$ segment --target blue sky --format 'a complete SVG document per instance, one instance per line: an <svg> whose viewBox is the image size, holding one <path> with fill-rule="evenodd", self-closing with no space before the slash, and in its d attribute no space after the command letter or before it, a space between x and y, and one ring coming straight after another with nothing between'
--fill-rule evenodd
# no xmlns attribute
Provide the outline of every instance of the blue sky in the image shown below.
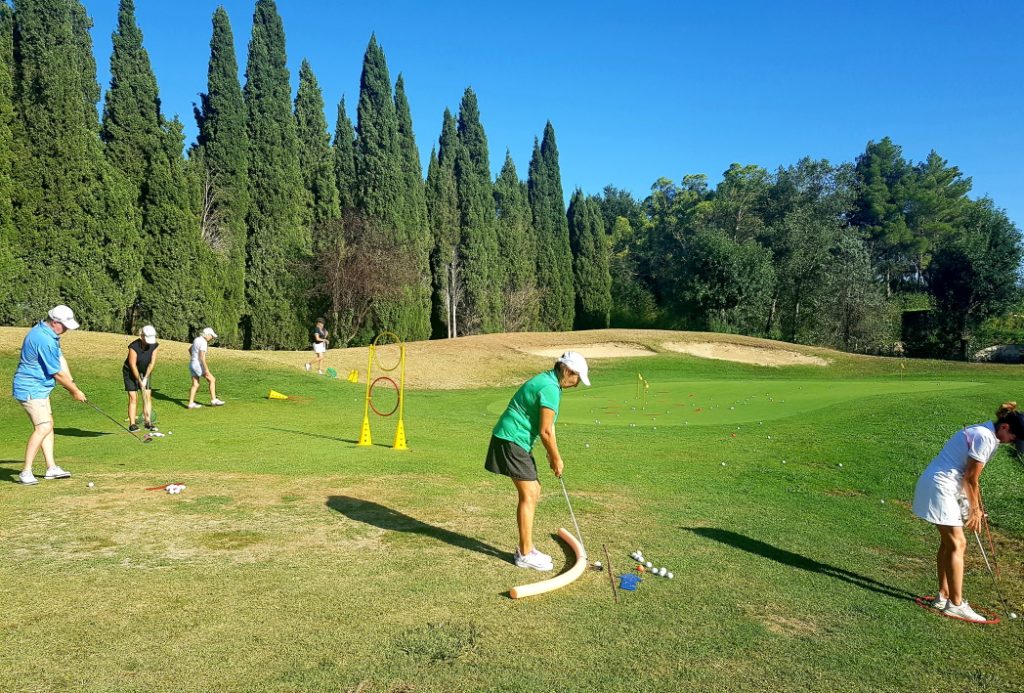
<svg viewBox="0 0 1024 693"><path fill-rule="evenodd" d="M302 58L309 59L324 93L329 126L333 129L337 102L344 94L354 121L363 52L373 31L385 52L393 80L403 72L424 167L438 136L444 107L455 112L467 85L477 93L495 174L510 149L521 178L525 178L533 142L550 119L556 131L564 187L597 194L609 183L644 198L659 176L678 181L686 174L706 173L714 184L732 162L775 168L806 156L851 162L870 140L890 136L913 162L923 160L932 148L974 180L973 196L989 195L1024 229L1024 127L1024 52L1020 48L1024 3L1013 0L994 1L754 0L648 3L519 0L515 3L346 2L279 0L294 91ZM196 134L191 105L205 88L212 14L219 3L229 12L243 76L254 0L136 0L137 16L158 81L165 114L181 117L190 141ZM87 0L102 88L109 83L110 36L116 24L118 0Z"/></svg>

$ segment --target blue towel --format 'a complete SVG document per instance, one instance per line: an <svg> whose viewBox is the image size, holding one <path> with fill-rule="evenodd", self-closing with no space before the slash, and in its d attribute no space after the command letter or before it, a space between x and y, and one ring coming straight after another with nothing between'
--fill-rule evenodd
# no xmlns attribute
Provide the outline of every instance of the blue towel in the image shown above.
<svg viewBox="0 0 1024 693"><path fill-rule="evenodd" d="M631 573L629 574L624 574L619 576L620 582L620 589L631 591L636 591L642 581L640 576Z"/></svg>

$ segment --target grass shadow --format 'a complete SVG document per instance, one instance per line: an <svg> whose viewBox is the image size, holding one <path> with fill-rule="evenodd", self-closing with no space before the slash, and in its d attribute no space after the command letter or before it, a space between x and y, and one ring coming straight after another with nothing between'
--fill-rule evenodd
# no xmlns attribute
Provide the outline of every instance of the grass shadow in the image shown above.
<svg viewBox="0 0 1024 693"><path fill-rule="evenodd" d="M357 439L342 438L323 434L297 430L271 427L265 427L269 430L271 430L309 437L319 438L341 442L349 443L354 445L358 443ZM390 448L391 446L379 443L374 443L374 447L381 447Z"/></svg>
<svg viewBox="0 0 1024 693"><path fill-rule="evenodd" d="M23 467L24 461L22 460L0 460L0 481L18 482L18 477L20 472ZM13 469L7 467L7 465L14 465Z"/></svg>
<svg viewBox="0 0 1024 693"><path fill-rule="evenodd" d="M511 562L511 554L474 538L428 524L393 509L374 502L347 496L330 496L326 503L329 508L353 520L387 530L419 534L442 541L456 547L473 551L489 556L498 558L506 562Z"/></svg>
<svg viewBox="0 0 1024 693"><path fill-rule="evenodd" d="M183 398L175 398L168 395L164 394L159 390L153 388L152 393L152 399L166 402L170 402L187 409L187 404L188 400Z"/></svg>
<svg viewBox="0 0 1024 693"><path fill-rule="evenodd" d="M787 566L831 577L870 591L897 599L914 601L915 595L854 572L812 559L802 555L782 549L759 540L728 530L711 527L683 527L682 529L731 547L740 549Z"/></svg>
<svg viewBox="0 0 1024 693"><path fill-rule="evenodd" d="M89 431L76 428L58 428L54 427L54 433L59 436L90 438L112 435L112 433L108 432Z"/></svg>

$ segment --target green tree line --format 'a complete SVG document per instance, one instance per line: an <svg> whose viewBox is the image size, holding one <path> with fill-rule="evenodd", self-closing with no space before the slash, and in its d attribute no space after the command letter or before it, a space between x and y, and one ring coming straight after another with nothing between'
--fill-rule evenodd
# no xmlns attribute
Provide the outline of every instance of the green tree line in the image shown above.
<svg viewBox="0 0 1024 693"><path fill-rule="evenodd" d="M925 162L910 163L890 139L870 143L853 164L806 160L774 171L733 164L713 189L703 174L658 180L642 201L610 185L598 196L574 190L566 207L554 127L549 121L536 139L524 181L507 151L499 176L491 176L490 149L475 91L467 87L455 113L445 109L438 139L423 172L403 75L392 80L382 45L372 35L365 51L353 121L343 97L330 133L322 93L312 65L303 60L293 92L282 20L273 0L255 1L245 74L240 74L229 16L221 7L212 16L207 88L194 108L198 138L186 148L181 121L164 113L133 0L121 0L102 109L86 11L78 0L17 0L0 6L0 321L28 325L58 301L72 305L91 329L131 332L150 322L167 338L189 339L207 324L215 327L226 345L254 349L301 348L316 315L326 315L337 345L365 343L385 328L408 340L453 337L484 332L648 326L739 332L871 353L897 349L900 310L909 306L932 309L920 352L962 357L983 320L1005 316L1017 300L1021 247L1019 231L990 199L970 199L971 181L933 151Z"/></svg>

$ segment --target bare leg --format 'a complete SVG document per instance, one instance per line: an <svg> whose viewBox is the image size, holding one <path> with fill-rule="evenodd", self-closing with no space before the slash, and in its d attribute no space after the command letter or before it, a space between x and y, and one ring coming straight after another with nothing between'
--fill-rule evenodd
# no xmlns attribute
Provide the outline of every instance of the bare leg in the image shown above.
<svg viewBox="0 0 1024 693"><path fill-rule="evenodd" d="M136 422L137 413L138 393L135 391L128 391L128 418L130 426Z"/></svg>
<svg viewBox="0 0 1024 693"><path fill-rule="evenodd" d="M529 553L534 547L532 539L532 529L535 509L540 496L540 483L535 480L530 481L512 479L518 493L517 519L519 534L519 549L521 556Z"/></svg>
<svg viewBox="0 0 1024 693"><path fill-rule="evenodd" d="M205 376L209 384L209 389L211 400L217 400L216 391L216 378L208 370ZM198 380L197 383L198 386Z"/></svg>
<svg viewBox="0 0 1024 693"><path fill-rule="evenodd" d="M47 461L47 468L53 465L53 422L49 421L35 426L33 431L28 440L26 450L24 462L23 471L31 473L34 460L41 448L43 447L44 457ZM50 440L48 447L44 445L48 436Z"/></svg>
<svg viewBox="0 0 1024 693"><path fill-rule="evenodd" d="M199 377L192 375L192 384L190 388L188 405L190 406L193 404L199 387Z"/></svg>
<svg viewBox="0 0 1024 693"><path fill-rule="evenodd" d="M54 444L55 436L52 422L48 434L43 438L41 446L47 470L54 468L56 466L54 454Z"/></svg>
<svg viewBox="0 0 1024 693"><path fill-rule="evenodd" d="M152 424L152 391L146 388L143 392L143 407L144 421Z"/></svg>
<svg viewBox="0 0 1024 693"><path fill-rule="evenodd" d="M945 594L953 604L959 605L962 600L964 558L967 542L962 527L938 526L941 538L938 560L939 578L940 591L943 587L947 588Z"/></svg>

